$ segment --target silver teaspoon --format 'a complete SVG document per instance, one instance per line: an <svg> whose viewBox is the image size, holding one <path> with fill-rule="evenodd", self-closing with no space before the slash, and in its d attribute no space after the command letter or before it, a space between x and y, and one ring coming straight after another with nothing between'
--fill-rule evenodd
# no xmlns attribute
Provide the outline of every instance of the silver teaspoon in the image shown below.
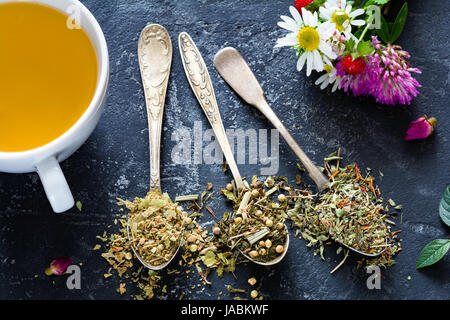
<svg viewBox="0 0 450 320"><path fill-rule="evenodd" d="M238 189L245 188L229 144L221 118L211 80L205 63L197 47L187 32L182 32L179 36L179 48L185 72L189 83L200 105L207 116L224 154L233 176ZM279 262L284 258L289 246L289 234L287 234L286 241L284 247L284 252L277 258L267 263L256 261L241 251L242 254L249 260L257 264L268 266L273 265ZM240 212L243 208L239 208Z"/></svg>
<svg viewBox="0 0 450 320"><path fill-rule="evenodd" d="M172 60L172 45L170 37L166 29L158 24L150 24L143 29L140 36L138 46L138 55L141 74L146 101L148 120L149 136L150 158L150 191L157 191L161 193L160 170L160 148L162 123L165 100ZM180 244L170 260L160 265L152 265L145 261L135 249L133 244L131 247L138 260L146 267L152 270L160 270L166 267L173 259L181 246L182 242L180 237ZM128 220L127 227L128 238L132 241L133 239L130 229L130 220Z"/></svg>

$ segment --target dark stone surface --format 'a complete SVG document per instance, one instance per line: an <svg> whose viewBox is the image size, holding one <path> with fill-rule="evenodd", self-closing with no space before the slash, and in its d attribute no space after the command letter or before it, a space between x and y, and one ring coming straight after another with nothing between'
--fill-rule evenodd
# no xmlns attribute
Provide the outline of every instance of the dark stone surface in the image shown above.
<svg viewBox="0 0 450 320"><path fill-rule="evenodd" d="M324 156L342 147L345 162L358 162L360 168L371 167L377 178L379 170L385 174L377 179L385 199L392 198L404 206L402 219L397 219L405 249L397 257L397 265L383 272L382 290L367 290L365 271L354 267L357 257L353 257L334 275L328 273L341 261L332 245L326 252L326 262L322 261L300 240L292 238L290 250L283 262L269 270L252 264L237 269L237 280L227 274L223 280L211 275L213 285L204 289L191 287L199 283L197 275L163 275L168 289L167 299L178 298L183 291L191 299L216 299L219 291L224 291L223 298L233 298L226 291L226 284L248 289L247 279L254 275L261 286L260 293L267 299L450 299L450 255L434 266L417 272L414 264L422 247L434 238L449 238L449 230L440 222L437 206L445 187L450 184L449 160L450 118L448 111L449 71L447 22L450 3L446 1L410 1L410 12L403 36L397 41L413 54L411 62L424 72L417 77L423 86L419 97L409 106L392 107L376 104L372 98L354 98L341 92L334 94L320 90L302 73L295 72L295 53L289 49L272 49L276 39L285 33L275 25L281 14L288 14L289 1L124 1L84 0L85 4L96 16L105 33L110 48L111 70L109 97L103 116L95 132L80 150L62 164L75 198L83 203L82 213L75 208L64 214L53 214L36 174L16 175L0 173L0 299L111 299L122 298L115 291L119 282L115 276L105 281L103 274L108 268L99 253L91 250L96 243L96 235L101 234L112 222L117 209L114 198L142 196L147 192L149 176L148 130L136 50L140 30L149 22L160 23L168 29L174 45L174 58L164 117L162 156L162 184L171 196L204 190L206 183L211 181L217 190L231 179L230 173L223 174L220 165L174 165L170 155L176 143L170 138L176 128L192 129L195 121L201 121L204 130L209 126L185 78L178 52L177 37L179 32L188 31L200 49L209 68L226 128L258 129L272 127L261 115L240 100L220 78L212 64L213 55L223 46L235 46L246 57L265 90L269 101L299 143L315 162L320 163ZM48 278L43 271L54 257L72 256L75 263L82 263L82 289L70 291L65 287L65 278ZM409 122L425 114L437 117L439 123L435 135L426 141L407 143L402 140ZM280 174L294 180L296 158L285 144L280 143ZM221 196L216 195L210 204L217 213L228 208ZM247 164L239 166L243 176L259 173L259 166ZM201 221L209 226L213 219L207 214Z"/></svg>

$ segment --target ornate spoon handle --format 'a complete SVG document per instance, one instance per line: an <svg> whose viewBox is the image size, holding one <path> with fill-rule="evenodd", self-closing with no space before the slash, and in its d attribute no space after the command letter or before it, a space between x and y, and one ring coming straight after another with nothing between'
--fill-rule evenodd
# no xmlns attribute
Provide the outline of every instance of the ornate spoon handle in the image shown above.
<svg viewBox="0 0 450 320"><path fill-rule="evenodd" d="M179 34L179 47L183 65L189 83L203 110L207 116L222 150L233 175L236 185L239 189L244 187L243 183L226 135L221 118L218 107L214 91L206 65L198 49L192 39L185 31Z"/></svg>
<svg viewBox="0 0 450 320"><path fill-rule="evenodd" d="M165 100L172 59L172 45L169 34L165 28L157 24L152 24L145 27L141 34L138 45L138 54L142 80L145 94L148 118L150 157L150 190L157 190L161 191L160 172L160 148L162 123Z"/></svg>

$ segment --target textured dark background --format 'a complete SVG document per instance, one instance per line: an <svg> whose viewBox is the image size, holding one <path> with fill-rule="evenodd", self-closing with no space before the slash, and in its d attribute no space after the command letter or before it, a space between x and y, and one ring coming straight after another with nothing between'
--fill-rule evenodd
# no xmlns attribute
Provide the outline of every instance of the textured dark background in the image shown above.
<svg viewBox="0 0 450 320"><path fill-rule="evenodd" d="M182 31L189 32L200 49L209 68L225 126L229 128L258 129L272 127L260 114L241 101L219 77L212 65L213 55L223 46L235 46L246 57L261 82L269 101L299 143L315 162L320 163L324 156L341 147L346 162L358 162L360 168L371 167L377 177L379 169L385 175L376 179L386 200L391 198L404 206L402 223L397 219L405 249L397 257L395 266L383 272L382 290L367 290L365 270L356 268L354 256L334 275L328 274L342 258L335 255L335 246L327 250L325 263L305 246L305 241L292 238L290 250L283 262L269 269L253 265L237 268L238 281L228 274L223 280L211 275L212 287L191 289L199 282L197 275L163 275L168 292L162 296L174 300L183 292L191 299L216 299L219 291L224 291L223 299L235 297L226 292L226 284L248 289L247 279L254 275L261 286L260 293L267 299L450 299L450 255L436 265L417 272L414 264L422 247L434 238L449 238L449 229L442 224L438 215L438 203L446 186L450 184L449 162L450 117L448 109L449 70L448 1L409 1L410 12L403 35L397 41L412 54L411 63L423 71L417 78L422 84L421 95L408 106L388 106L376 104L372 98L354 98L341 92L334 94L320 90L303 74L295 71L295 53L289 49L274 49L275 40L285 33L276 26L280 15L287 14L290 1L145 1L84 0L85 5L93 12L103 29L109 45L111 64L109 98L99 125L85 145L62 165L75 198L83 203L82 213L75 208L65 214L53 214L36 174L16 175L0 173L0 299L110 299L123 298L115 292L119 282L116 276L105 280L102 275L108 268L99 253L91 250L96 243L96 235L101 234L112 221L117 210L114 199L118 197L129 198L146 195L149 178L148 129L136 52L139 33L148 22L160 23L168 29L174 43L174 57L164 117L162 156L162 184L171 196L202 191L210 180L217 190L231 179L230 173L223 174L220 165L174 165L169 154L176 143L170 139L175 129L183 127L192 130L194 121L202 120L204 130L209 126L187 83L178 53L177 36ZM71 256L76 264L82 263L82 289L70 291L65 287L65 278L49 278L43 273L50 261L57 256ZM424 141L406 143L402 140L409 123L425 113L438 119L436 134ZM294 180L296 158L285 144L280 144L280 174ZM229 208L218 194L209 202L217 213ZM258 165L240 165L243 177L258 173ZM209 226L213 218L207 214L200 221Z"/></svg>

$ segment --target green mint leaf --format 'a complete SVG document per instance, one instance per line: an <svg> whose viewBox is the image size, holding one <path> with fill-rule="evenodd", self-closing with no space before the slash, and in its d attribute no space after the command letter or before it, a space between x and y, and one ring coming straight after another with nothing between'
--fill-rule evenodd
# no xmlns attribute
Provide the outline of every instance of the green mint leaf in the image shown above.
<svg viewBox="0 0 450 320"><path fill-rule="evenodd" d="M390 33L389 26L383 15L382 14L380 18L381 22L381 28L376 30L376 31L378 35L385 44L389 43L391 37Z"/></svg>
<svg viewBox="0 0 450 320"><path fill-rule="evenodd" d="M364 56L369 55L373 52L374 49L372 48L371 43L370 41L361 41L358 43L357 50L357 51L360 56Z"/></svg>
<svg viewBox="0 0 450 320"><path fill-rule="evenodd" d="M444 193L439 205L439 212L441 219L444 223L445 224L450 227L450 186L448 186Z"/></svg>
<svg viewBox="0 0 450 320"><path fill-rule="evenodd" d="M418 269L429 266L434 264L444 257L447 252L450 248L450 240L446 239L439 239L432 241L425 246L422 250L417 261L416 269Z"/></svg>
<svg viewBox="0 0 450 320"><path fill-rule="evenodd" d="M398 14L391 30L391 34L390 43L394 43L400 35L402 33L406 20L408 11L408 7L407 2L405 2Z"/></svg>

